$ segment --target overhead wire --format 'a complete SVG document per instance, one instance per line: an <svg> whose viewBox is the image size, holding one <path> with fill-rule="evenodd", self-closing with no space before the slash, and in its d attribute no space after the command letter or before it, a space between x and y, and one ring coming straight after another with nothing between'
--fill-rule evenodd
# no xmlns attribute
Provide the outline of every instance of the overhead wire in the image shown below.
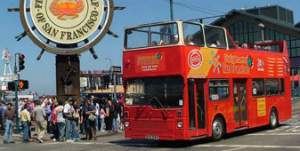
<svg viewBox="0 0 300 151"><path fill-rule="evenodd" d="M221 11L209 9L195 6L193 5L188 4L179 2L174 2L173 0L173 3L179 6L183 7L196 11L204 13L211 15L218 15L214 13L210 13L213 12L218 12L224 14L226 13ZM167 2L171 2L168 0L163 0L163 1Z"/></svg>

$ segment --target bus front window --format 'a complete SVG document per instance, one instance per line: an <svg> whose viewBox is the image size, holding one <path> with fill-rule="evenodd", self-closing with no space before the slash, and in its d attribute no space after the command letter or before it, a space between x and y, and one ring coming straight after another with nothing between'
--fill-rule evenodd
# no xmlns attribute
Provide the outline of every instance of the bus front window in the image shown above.
<svg viewBox="0 0 300 151"><path fill-rule="evenodd" d="M175 23L168 23L170 24L165 24L140 27L135 28L127 29L125 33L126 33L125 48L130 49L159 46L177 44L179 40L178 37L178 31L177 24Z"/></svg>
<svg viewBox="0 0 300 151"><path fill-rule="evenodd" d="M125 101L126 105L150 105L154 108L175 108L182 107L183 105L183 78L179 77L168 77L164 78L156 78L140 79L136 79L127 81L126 90L126 97Z"/></svg>

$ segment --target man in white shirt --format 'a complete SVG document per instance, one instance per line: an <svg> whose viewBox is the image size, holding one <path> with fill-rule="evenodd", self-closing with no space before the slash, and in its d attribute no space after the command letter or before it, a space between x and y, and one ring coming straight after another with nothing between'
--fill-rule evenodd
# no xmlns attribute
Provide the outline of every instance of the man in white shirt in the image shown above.
<svg viewBox="0 0 300 151"><path fill-rule="evenodd" d="M65 105L64 108L65 121L66 127L66 142L72 142L72 137L71 139L72 133L72 123L73 119L72 121L73 114L75 111L73 107L73 100L72 98L68 98L68 104Z"/></svg>

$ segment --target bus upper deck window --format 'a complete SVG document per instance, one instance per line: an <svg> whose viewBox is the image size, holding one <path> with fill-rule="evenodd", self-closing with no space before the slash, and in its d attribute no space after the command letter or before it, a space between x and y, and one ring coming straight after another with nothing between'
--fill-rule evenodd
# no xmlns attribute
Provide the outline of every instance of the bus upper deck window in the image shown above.
<svg viewBox="0 0 300 151"><path fill-rule="evenodd" d="M186 45L193 45L200 46L204 46L204 42L202 26L198 24L188 23L183 23L183 28L185 40L184 41Z"/></svg>
<svg viewBox="0 0 300 151"><path fill-rule="evenodd" d="M205 26L204 30L205 30L206 41L207 47L217 48L221 48L226 49L227 47L225 31L221 28L208 26Z"/></svg>

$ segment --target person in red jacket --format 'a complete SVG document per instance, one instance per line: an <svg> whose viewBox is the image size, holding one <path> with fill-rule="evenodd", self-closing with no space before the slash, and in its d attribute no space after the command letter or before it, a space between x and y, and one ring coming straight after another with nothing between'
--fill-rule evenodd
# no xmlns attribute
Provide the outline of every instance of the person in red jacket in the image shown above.
<svg viewBox="0 0 300 151"><path fill-rule="evenodd" d="M52 128L52 132L53 136L51 137L53 142L54 141L55 141L59 139L59 131L57 121L57 115L55 114L56 102L55 97L52 101L52 104L50 108L51 110L51 118Z"/></svg>

